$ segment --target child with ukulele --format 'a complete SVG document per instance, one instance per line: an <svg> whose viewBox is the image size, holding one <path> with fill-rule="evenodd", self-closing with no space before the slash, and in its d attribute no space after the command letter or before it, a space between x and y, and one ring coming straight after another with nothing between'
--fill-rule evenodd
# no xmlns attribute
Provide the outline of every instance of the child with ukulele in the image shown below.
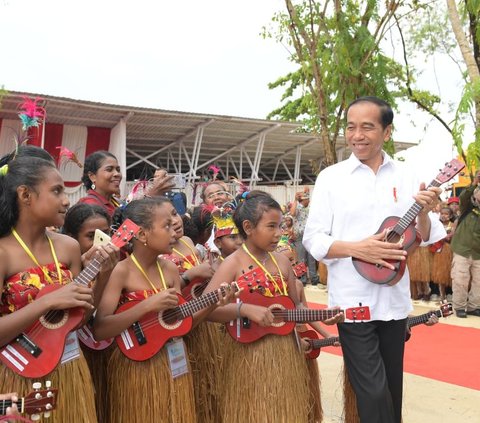
<svg viewBox="0 0 480 423"><path fill-rule="evenodd" d="M95 230L99 229L106 234L110 234L111 218L107 211L101 206L84 203L77 203L67 211L62 232L77 240L80 246L83 267L86 267L97 254L106 253L106 260L102 264L102 268L95 280L97 297L100 297L113 269L118 262L120 253L118 247L110 243L104 246L94 246ZM81 342L80 346L87 361L95 388L95 398L97 415L99 422L105 421L108 410L107 375L107 365L113 349L113 344L104 349L95 350L90 348ZM84 331L78 334L80 340L88 334Z"/></svg>
<svg viewBox="0 0 480 423"><path fill-rule="evenodd" d="M90 287L70 282L81 270L80 250L77 242L70 237L46 230L48 226L62 227L69 203L65 190L63 180L53 161L33 156L23 157L19 154L0 168L0 277L1 298L0 307L0 348L15 348L18 354L26 356L26 362L35 362L28 351L17 345L11 346L18 335L26 331L38 335L37 347L41 335L44 339L56 333L37 322L42 318L47 326L51 323L48 317L60 314L60 310L83 308L87 315L93 311L93 291ZM59 392L56 411L52 413L51 422L66 422L91 423L96 421L93 386L87 365L78 347L76 331L68 333L66 343L68 347L56 367L48 376L38 378L42 383L48 379ZM10 391L25 392L30 390L31 381L11 370L4 361L0 366L0 392ZM52 351L64 348L57 339L51 342ZM39 296L43 288L62 285L57 289ZM47 357L49 352L47 346L36 359ZM17 369L22 368L11 354L9 363L17 364ZM35 330L28 331L36 323ZM9 354L1 354L3 359Z"/></svg>
<svg viewBox="0 0 480 423"><path fill-rule="evenodd" d="M178 303L178 294L180 290L180 280L176 267L172 262L159 258L159 254L171 254L175 239L172 217L173 204L167 199L160 196L131 201L120 213L119 224L128 218L141 227L133 241L132 254L126 259L118 263L114 269L107 284L95 318L94 333L96 339L101 340L116 336L142 318L145 314L174 308ZM170 348L174 345L182 351L180 358L188 364L187 354L182 339L178 338L175 342L167 343L156 355L145 361L133 361L123 355L117 347L112 354L108 367L108 386L110 410L108 414L109 422L116 423L136 422L143 423L156 421L185 423L196 422L193 398L192 376L190 371L175 378L171 375L172 362L169 358ZM142 300L135 306L116 315L115 312L118 305L131 300Z"/></svg>
<svg viewBox="0 0 480 423"><path fill-rule="evenodd" d="M268 335L252 343L245 344L237 342L227 335L224 344L225 351L223 371L223 378L225 382L222 387L221 421L233 423L241 423L249 421L304 422L308 421L310 402L307 365L303 353L299 349L295 338L292 334L286 336ZM237 206L234 215L234 221L244 241L242 247L226 258L214 275L206 291L216 290L221 282L236 280L251 269L257 268L269 279L265 295L272 296L289 295L298 307L303 307L299 300L292 268L287 258L274 252L281 235L282 210L279 204L268 194L260 191L253 191L244 195L244 201ZM246 294L242 301L216 309L208 315L209 320L224 322L235 321L239 318L247 318L261 326L271 326L274 322L274 316L268 308L250 303ZM341 313L328 322L333 324L342 317ZM198 318L204 317L200 311Z"/></svg>
<svg viewBox="0 0 480 423"><path fill-rule="evenodd" d="M309 359L306 355L306 359L309 375L309 384L311 408L309 414L308 423L318 423L322 422L323 416L323 411L321 402L320 377L317 359ZM314 337L315 333L305 324L298 324L296 329L299 341L306 354L311 351L310 344L302 337L318 339L318 335ZM295 252L284 234L281 238L275 251L287 257L292 266L295 266L296 260ZM324 338L336 337L322 327L318 322L309 322L310 327ZM297 294L303 304L307 304L307 301L303 284L296 274L296 282ZM333 345L340 346L339 342Z"/></svg>
<svg viewBox="0 0 480 423"><path fill-rule="evenodd" d="M195 409L198 421L204 423L213 423L218 421L218 398L220 393L218 389L218 381L221 376L220 371L222 355L220 334L218 326L211 322L202 322L184 337L189 353L193 379L195 400ZM172 223L175 233L175 242L172 248L172 254L162 256L166 259L171 260L176 264L182 281L183 295L187 301L191 300L193 295L198 298L206 287L206 281L210 279L213 274L213 268L209 261L201 262L198 252L190 238L184 236L183 220L174 208L172 214ZM199 286L188 295L185 289L190 283Z"/></svg>

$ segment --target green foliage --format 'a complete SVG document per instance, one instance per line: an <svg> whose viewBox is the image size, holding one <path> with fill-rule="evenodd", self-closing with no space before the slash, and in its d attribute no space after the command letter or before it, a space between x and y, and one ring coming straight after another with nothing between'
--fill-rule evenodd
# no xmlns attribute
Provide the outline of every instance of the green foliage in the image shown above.
<svg viewBox="0 0 480 423"><path fill-rule="evenodd" d="M437 0L422 4L418 4L412 8L411 12L405 15L404 23L405 31L407 35L406 40L408 53L410 57L417 56L420 54L424 56L424 60L427 61L431 59L431 55L439 53L453 54L458 46L451 28L446 8L445 2Z"/></svg>
<svg viewBox="0 0 480 423"><path fill-rule="evenodd" d="M462 154L464 141L465 119L477 106L480 98L480 80L466 83L460 101L458 105L453 123L453 128L452 133L455 145L459 154ZM466 157L469 164L475 163L477 169L479 168L480 152L480 130L477 122L474 141L467 146Z"/></svg>
<svg viewBox="0 0 480 423"><path fill-rule="evenodd" d="M0 88L0 109L2 105L2 101L4 97L8 94L8 91L5 90L3 84Z"/></svg>
<svg viewBox="0 0 480 423"><path fill-rule="evenodd" d="M350 0L341 1L339 9L335 9L336 2L319 2L303 0L293 6L298 20L284 12L279 12L272 19L272 26L263 29L262 35L273 39L285 45L290 50L290 60L298 65L297 70L272 82L268 87L283 89L282 105L268 114L268 118L302 122L306 131L318 133L323 129L328 132L330 145L334 151L338 134L342 133L344 123L343 114L346 107L355 98L365 95L374 95L383 98L395 107L397 97L405 96L404 88L406 77L403 67L382 51L380 44L390 20L393 15L391 10L385 9L384 3L371 0L358 1ZM385 146L389 154L394 153L393 142ZM428 93L419 91L417 95L427 98ZM434 105L436 100L432 95L429 99L430 104ZM389 2L387 4L397 4L402 2Z"/></svg>

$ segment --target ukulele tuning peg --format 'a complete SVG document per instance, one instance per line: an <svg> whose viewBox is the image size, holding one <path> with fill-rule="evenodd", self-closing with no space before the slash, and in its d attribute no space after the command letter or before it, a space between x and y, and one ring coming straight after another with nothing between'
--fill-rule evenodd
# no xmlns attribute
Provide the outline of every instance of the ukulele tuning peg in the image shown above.
<svg viewBox="0 0 480 423"><path fill-rule="evenodd" d="M50 380L48 380L45 382L45 386L47 389L51 388L52 384Z"/></svg>
<svg viewBox="0 0 480 423"><path fill-rule="evenodd" d="M30 416L30 419L33 421L39 421L41 417L40 414L34 414Z"/></svg>
<svg viewBox="0 0 480 423"><path fill-rule="evenodd" d="M42 385L42 383L40 382L34 382L32 385L33 389L37 390L41 389Z"/></svg>
<svg viewBox="0 0 480 423"><path fill-rule="evenodd" d="M43 417L46 419L47 419L51 417L51 412L49 411L47 411L43 413Z"/></svg>

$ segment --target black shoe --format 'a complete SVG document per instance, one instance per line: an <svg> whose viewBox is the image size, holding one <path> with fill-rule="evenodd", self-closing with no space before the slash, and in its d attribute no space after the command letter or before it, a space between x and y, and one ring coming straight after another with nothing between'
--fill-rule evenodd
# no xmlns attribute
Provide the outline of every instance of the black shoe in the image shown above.
<svg viewBox="0 0 480 423"><path fill-rule="evenodd" d="M457 309L459 310L455 310L456 316L460 318L465 318L467 317L467 313L466 311L462 309Z"/></svg>
<svg viewBox="0 0 480 423"><path fill-rule="evenodd" d="M467 311L466 314L469 315L480 317L480 309L475 309L471 311Z"/></svg>

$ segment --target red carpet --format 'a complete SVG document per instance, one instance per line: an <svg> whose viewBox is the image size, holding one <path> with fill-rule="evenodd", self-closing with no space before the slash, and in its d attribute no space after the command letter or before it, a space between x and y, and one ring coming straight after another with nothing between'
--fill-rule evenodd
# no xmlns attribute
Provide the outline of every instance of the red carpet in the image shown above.
<svg viewBox="0 0 480 423"><path fill-rule="evenodd" d="M405 372L432 379L473 389L480 390L480 329L468 328L440 323L431 327L419 325L412 328L412 335L406 346L404 368ZM325 347L323 352L341 355L341 348L331 347ZM310 308L325 308L325 304L309 303ZM328 330L333 333L337 333L336 326L327 326ZM473 319L477 317L468 317Z"/></svg>

